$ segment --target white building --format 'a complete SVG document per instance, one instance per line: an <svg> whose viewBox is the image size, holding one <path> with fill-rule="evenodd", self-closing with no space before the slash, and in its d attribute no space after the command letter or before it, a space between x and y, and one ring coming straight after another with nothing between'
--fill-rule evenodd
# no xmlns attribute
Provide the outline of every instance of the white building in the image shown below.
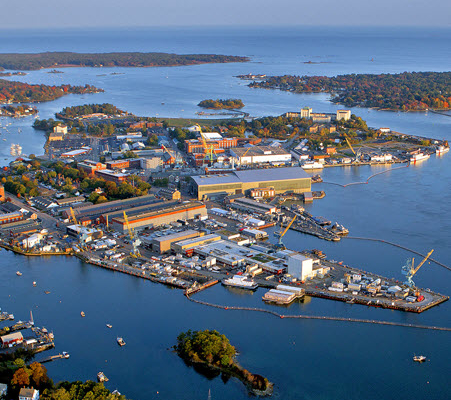
<svg viewBox="0 0 451 400"><path fill-rule="evenodd" d="M19 400L39 400L39 390L37 390L33 388L21 388L19 394Z"/></svg>
<svg viewBox="0 0 451 400"><path fill-rule="evenodd" d="M251 164L265 163L278 164L282 164L291 162L292 157L290 152L287 151L280 147L262 146L255 146L253 147L245 148L243 147L231 148L230 151L231 156L235 158L236 162L240 165Z"/></svg>
<svg viewBox="0 0 451 400"><path fill-rule="evenodd" d="M27 238L22 240L22 246L27 249L32 248L38 244L39 244L43 236L43 235L39 233L34 233L36 234L33 234Z"/></svg>
<svg viewBox="0 0 451 400"><path fill-rule="evenodd" d="M348 121L351 117L351 111L349 110L337 110L336 113L336 119L337 121L342 120Z"/></svg>
<svg viewBox="0 0 451 400"><path fill-rule="evenodd" d="M300 254L296 254L288 257L288 273L294 277L302 281L306 280L308 278L313 277L313 260L304 256Z"/></svg>

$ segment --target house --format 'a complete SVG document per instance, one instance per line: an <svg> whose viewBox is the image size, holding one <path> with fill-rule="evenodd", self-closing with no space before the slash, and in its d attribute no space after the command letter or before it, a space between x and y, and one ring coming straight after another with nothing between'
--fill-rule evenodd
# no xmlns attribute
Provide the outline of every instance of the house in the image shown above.
<svg viewBox="0 0 451 400"><path fill-rule="evenodd" d="M6 384L2 383L0 383L0 398L2 398L2 396L6 396L6 394L8 387Z"/></svg>
<svg viewBox="0 0 451 400"><path fill-rule="evenodd" d="M21 388L19 394L19 400L39 400L39 391L33 388Z"/></svg>

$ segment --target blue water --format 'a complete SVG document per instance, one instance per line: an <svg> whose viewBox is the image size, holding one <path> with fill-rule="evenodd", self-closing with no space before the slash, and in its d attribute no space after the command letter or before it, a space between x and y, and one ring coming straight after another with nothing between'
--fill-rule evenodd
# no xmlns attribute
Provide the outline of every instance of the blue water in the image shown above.
<svg viewBox="0 0 451 400"><path fill-rule="evenodd" d="M332 322L279 320L271 316L210 309L186 301L180 291L90 266L69 258L27 259L1 250L4 261L0 270L0 306L25 320L32 309L37 324L53 329L56 337L56 352L70 351L71 359L46 364L53 379L92 379L102 369L110 379L106 386L118 389L132 399L204 399L210 387L213 399L244 399L248 397L242 385L233 379L224 384L220 378L209 380L185 365L169 350L180 331L188 329L217 329L227 335L240 352L239 362L251 371L263 374L276 384L274 397L282 399L390 399L409 398L450 399L451 393L449 382L450 333ZM161 51L183 53L217 53L250 56L252 63L161 68L123 69L68 68L60 75L37 70L16 79L31 83L51 83L92 84L104 88L106 93L84 96L70 95L52 102L38 104L40 118L46 118L68 105L109 102L134 113L147 116L194 117L199 100L212 97L239 97L246 105L245 110L254 116L276 115L308 105L319 111L332 111L340 107L329 102L325 94L303 95L250 88L232 76L245 73L333 75L356 72L374 73L449 69L451 55L448 51L451 30L377 29L226 29L211 28L182 30L156 29L70 31L3 31L0 52L75 51ZM451 199L451 154L439 158L433 157L419 165L377 176L367 185L341 187L324 183L315 187L326 191L326 197L309 206L311 212L340 222L350 229L351 235L387 239L425 253L434 247L433 258L450 265ZM291 231L285 238L286 245L292 249L321 248L330 257L356 267L401 279L400 268L410 254L403 250L377 243L348 240L331 243ZM309 298L282 311L288 313L348 316L444 326L451 326L449 302L418 315ZM406 113L384 112L356 108L351 110L375 127L386 126L398 131L451 140L451 118L431 113ZM8 129L11 133L1 132L0 161L7 162L10 143L21 143L25 153L42 153L43 133L31 129L32 119L13 120ZM232 291L217 286L195 296L212 302L282 309L261 303L262 289L253 294ZM432 263L425 264L416 277L417 285L450 295L450 272ZM385 167L348 167L327 169L322 172L324 181L342 183L362 181ZM427 355L430 361L422 365L412 363L413 352ZM123 335L128 345L121 349L115 343L116 335ZM323 64L302 64L308 60L328 62ZM20 278L14 274L19 267L23 274ZM108 75L114 71L125 75ZM79 317L82 309L87 317Z"/></svg>

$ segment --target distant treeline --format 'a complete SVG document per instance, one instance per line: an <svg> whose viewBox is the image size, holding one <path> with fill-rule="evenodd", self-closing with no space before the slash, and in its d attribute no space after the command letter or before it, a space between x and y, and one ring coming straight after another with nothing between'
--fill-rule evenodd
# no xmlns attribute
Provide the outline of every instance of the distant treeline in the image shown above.
<svg viewBox="0 0 451 400"><path fill-rule="evenodd" d="M348 107L356 106L408 111L413 110L424 110L429 108L438 109L451 109L451 72L405 72L398 74L359 74L339 75L335 77L317 76L293 76L289 75L269 77L263 81L254 81L248 86L260 88L270 88L302 93L327 92L333 94L332 102L344 104Z"/></svg>
<svg viewBox="0 0 451 400"><path fill-rule="evenodd" d="M94 93L103 92L103 90L90 85L80 86L65 85L57 86L50 86L42 84L30 84L19 82L0 79L0 104L10 102L14 103L21 102L37 102L54 100L70 93L79 94Z"/></svg>
<svg viewBox="0 0 451 400"><path fill-rule="evenodd" d="M117 115L126 113L112 104L106 103L102 104L89 104L77 106L65 107L60 113L55 114L59 118L72 118L98 113L102 113L108 115Z"/></svg>
<svg viewBox="0 0 451 400"><path fill-rule="evenodd" d="M25 70L37 70L43 68L49 68L69 66L86 67L140 67L163 66L177 66L210 63L246 62L250 60L246 57L209 54L191 54L183 55L163 53L116 52L114 53L83 53L61 52L45 52L28 54L10 53L0 54L0 70L6 69Z"/></svg>
<svg viewBox="0 0 451 400"><path fill-rule="evenodd" d="M211 99L207 99L202 101L197 105L204 108L215 109L239 109L244 107L244 104L241 99L217 99L215 100Z"/></svg>

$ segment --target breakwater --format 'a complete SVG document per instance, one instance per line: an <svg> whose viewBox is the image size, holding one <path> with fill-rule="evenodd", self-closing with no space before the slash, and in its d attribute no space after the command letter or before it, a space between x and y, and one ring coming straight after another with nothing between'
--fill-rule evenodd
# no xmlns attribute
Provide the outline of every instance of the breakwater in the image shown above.
<svg viewBox="0 0 451 400"><path fill-rule="evenodd" d="M323 320L345 322L393 326L430 330L443 331L447 331L451 332L451 327L446 327L433 326L387 321L353 318L338 317L326 316L304 315L301 314L297 315L278 314L278 313L267 309L246 307L234 306L225 306L194 299L190 296L186 295L187 299L195 303L215 308L226 310L232 310L258 312L269 314L282 319L293 319L316 320Z"/></svg>

